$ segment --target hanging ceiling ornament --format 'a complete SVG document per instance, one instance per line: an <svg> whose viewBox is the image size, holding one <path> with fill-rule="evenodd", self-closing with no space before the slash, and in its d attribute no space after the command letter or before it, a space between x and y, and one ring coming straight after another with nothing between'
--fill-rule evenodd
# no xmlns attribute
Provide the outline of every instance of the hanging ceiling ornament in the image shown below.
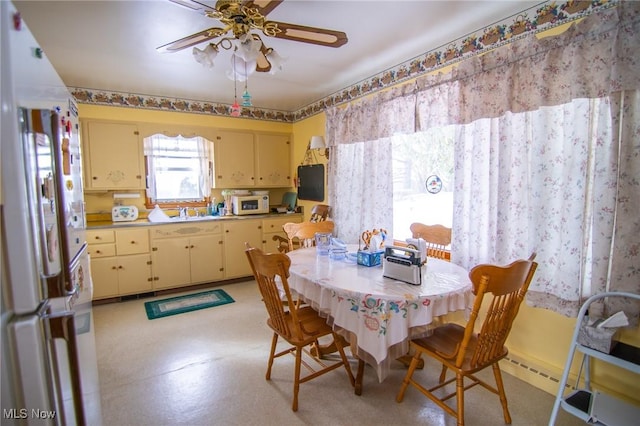
<svg viewBox="0 0 640 426"><path fill-rule="evenodd" d="M237 94L237 79L234 79L234 102L231 108L231 111L230 115L235 117L239 116L241 112L241 108L239 104L238 105ZM235 74L236 71L236 65L234 61L233 66L233 70Z"/></svg>
<svg viewBox="0 0 640 426"><path fill-rule="evenodd" d="M245 89L242 96L243 101L242 104L243 107L248 107L252 106L251 100L251 96L248 91L248 76L245 81ZM247 70L245 67L245 74ZM245 66L246 68L246 64L245 62Z"/></svg>

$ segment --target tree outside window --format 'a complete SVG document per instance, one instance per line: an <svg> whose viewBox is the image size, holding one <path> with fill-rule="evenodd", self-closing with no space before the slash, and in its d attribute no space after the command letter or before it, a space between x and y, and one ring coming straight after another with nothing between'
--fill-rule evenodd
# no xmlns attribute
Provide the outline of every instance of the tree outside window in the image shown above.
<svg viewBox="0 0 640 426"><path fill-rule="evenodd" d="M454 126L435 128L425 132L393 137L393 157L392 161L393 173L393 216L394 220L393 229L394 238L403 240L412 236L409 227L412 222L419 222L430 225L437 223L452 228L453 210L454 135ZM427 191L427 179L432 176L437 176L442 184L441 189L434 193Z"/></svg>

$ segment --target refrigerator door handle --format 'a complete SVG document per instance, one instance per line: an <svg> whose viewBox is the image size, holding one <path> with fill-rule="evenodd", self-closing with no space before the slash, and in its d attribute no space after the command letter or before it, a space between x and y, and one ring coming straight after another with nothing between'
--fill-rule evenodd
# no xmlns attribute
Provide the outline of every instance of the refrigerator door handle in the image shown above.
<svg viewBox="0 0 640 426"><path fill-rule="evenodd" d="M52 339L59 338L64 340L66 344L68 356L69 368L71 379L71 387L73 396L76 421L78 426L85 426L86 424L82 394L80 375L80 363L78 353L78 347L76 339L75 317L75 313L71 311L63 311L48 315L49 325Z"/></svg>

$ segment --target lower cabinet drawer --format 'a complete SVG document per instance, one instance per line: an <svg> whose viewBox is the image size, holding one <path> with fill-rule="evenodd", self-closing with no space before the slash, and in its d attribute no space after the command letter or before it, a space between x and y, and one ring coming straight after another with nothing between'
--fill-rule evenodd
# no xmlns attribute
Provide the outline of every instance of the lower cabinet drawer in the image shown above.
<svg viewBox="0 0 640 426"><path fill-rule="evenodd" d="M115 256L116 250L115 244L101 244L97 245L88 245L88 251L89 255L93 258L106 257L111 256Z"/></svg>

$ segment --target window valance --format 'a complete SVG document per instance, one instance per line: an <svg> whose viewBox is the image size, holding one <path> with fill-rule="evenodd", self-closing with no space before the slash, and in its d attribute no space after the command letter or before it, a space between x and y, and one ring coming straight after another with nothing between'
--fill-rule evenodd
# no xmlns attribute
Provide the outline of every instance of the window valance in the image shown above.
<svg viewBox="0 0 640 426"><path fill-rule="evenodd" d="M481 118L499 117L508 111L519 112L534 110L542 106L559 105L578 98L597 98L619 91L640 89L640 2L624 2L612 8L608 8L587 17L558 36L539 39L533 34L482 55L478 55L463 61L450 73L421 77L415 81L345 107L333 107L327 111L326 135L329 145L375 140L401 133L410 133L448 124L465 124Z"/></svg>

